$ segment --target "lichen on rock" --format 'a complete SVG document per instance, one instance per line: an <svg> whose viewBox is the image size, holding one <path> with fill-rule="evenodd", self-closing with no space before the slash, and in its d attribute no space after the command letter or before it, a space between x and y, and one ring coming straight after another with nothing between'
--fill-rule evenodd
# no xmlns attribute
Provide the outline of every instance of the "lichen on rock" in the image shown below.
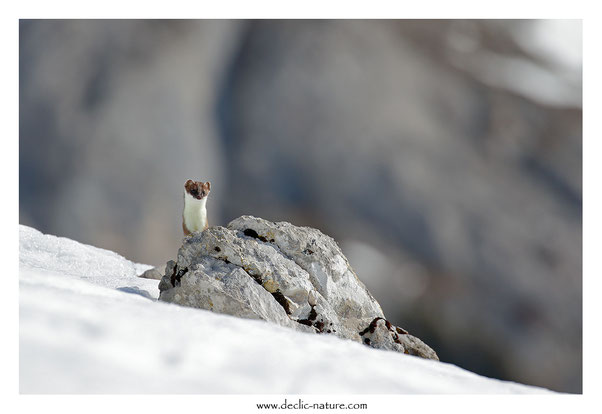
<svg viewBox="0 0 602 414"><path fill-rule="evenodd" d="M242 216L229 223L227 227L213 227L185 238L178 252L177 260L168 262L159 286L160 300L245 318L260 319L305 332L323 333L357 341L376 348L388 349L432 359L438 359L434 351L417 338L406 333L396 340L391 335L380 306L354 272L336 242L316 229L296 226L286 222L276 223L250 216Z"/></svg>

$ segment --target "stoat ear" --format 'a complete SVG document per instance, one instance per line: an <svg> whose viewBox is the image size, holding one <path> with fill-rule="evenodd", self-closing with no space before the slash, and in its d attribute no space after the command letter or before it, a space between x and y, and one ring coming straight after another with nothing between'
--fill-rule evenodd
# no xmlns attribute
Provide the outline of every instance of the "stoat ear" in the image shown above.
<svg viewBox="0 0 602 414"><path fill-rule="evenodd" d="M206 187L209 192L211 188L211 184L210 182L206 182Z"/></svg>
<svg viewBox="0 0 602 414"><path fill-rule="evenodd" d="M194 183L194 181L190 179L188 179L185 183L185 187L186 187Z"/></svg>

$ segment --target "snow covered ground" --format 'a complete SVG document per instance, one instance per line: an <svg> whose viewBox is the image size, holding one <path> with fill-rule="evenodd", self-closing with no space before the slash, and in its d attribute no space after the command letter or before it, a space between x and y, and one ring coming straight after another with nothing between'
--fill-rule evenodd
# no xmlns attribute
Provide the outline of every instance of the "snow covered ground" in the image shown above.
<svg viewBox="0 0 602 414"><path fill-rule="evenodd" d="M544 389L482 377L453 365L396 353L372 349L357 343L324 335L304 334L260 321L245 320L211 312L158 302L158 281L137 278L148 266L133 263L113 252L81 244L71 240L43 234L32 228L20 226L20 358L20 393L237 393L286 394L341 393L358 394L387 393L549 393Z"/></svg>

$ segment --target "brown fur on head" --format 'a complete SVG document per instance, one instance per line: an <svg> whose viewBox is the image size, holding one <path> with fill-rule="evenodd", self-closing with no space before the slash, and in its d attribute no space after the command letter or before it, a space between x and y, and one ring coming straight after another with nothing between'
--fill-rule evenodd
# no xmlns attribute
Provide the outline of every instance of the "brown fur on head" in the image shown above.
<svg viewBox="0 0 602 414"><path fill-rule="evenodd" d="M184 186L186 192L196 199L200 200L209 195L211 186L210 182L194 181L190 179L186 181Z"/></svg>

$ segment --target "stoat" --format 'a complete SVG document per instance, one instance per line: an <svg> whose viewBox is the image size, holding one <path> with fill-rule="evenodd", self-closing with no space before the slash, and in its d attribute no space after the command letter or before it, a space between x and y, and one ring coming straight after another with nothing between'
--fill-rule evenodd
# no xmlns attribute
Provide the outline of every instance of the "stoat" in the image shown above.
<svg viewBox="0 0 602 414"><path fill-rule="evenodd" d="M210 192L211 182L205 182L195 181L188 179L184 186L184 207L182 217L183 217L182 224L184 235L188 235L194 232L200 232L208 228L206 204L207 198Z"/></svg>

